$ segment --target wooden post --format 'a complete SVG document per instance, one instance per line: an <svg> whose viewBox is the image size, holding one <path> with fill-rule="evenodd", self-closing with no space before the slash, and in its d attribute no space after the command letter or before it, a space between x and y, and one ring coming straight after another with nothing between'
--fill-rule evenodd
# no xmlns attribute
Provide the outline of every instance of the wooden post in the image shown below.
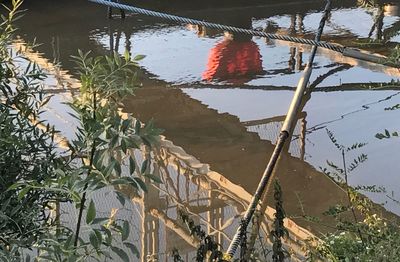
<svg viewBox="0 0 400 262"><path fill-rule="evenodd" d="M107 17L108 19L112 19L112 7L108 7L107 13ZM120 10L120 14L122 19L125 19L126 15L125 16L125 11L122 9L118 9ZM121 2L118 0L118 4L119 3Z"/></svg>
<svg viewBox="0 0 400 262"><path fill-rule="evenodd" d="M125 19L125 10L121 9L120 10L121 19ZM118 3L120 3L120 0L118 0Z"/></svg>
<svg viewBox="0 0 400 262"><path fill-rule="evenodd" d="M112 19L112 7L108 7L107 12L107 17L108 19Z"/></svg>

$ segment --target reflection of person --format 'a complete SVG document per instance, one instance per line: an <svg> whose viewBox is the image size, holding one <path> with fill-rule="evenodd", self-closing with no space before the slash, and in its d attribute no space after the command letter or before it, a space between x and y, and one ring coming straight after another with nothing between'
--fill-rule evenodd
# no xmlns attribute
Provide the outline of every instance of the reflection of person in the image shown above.
<svg viewBox="0 0 400 262"><path fill-rule="evenodd" d="M263 72L261 56L257 44L251 40L251 36L234 36L231 34L226 33L223 41L220 42L210 51L206 70L203 74L203 80L210 81L214 80L221 81L225 81L236 84L243 84Z"/></svg>
<svg viewBox="0 0 400 262"><path fill-rule="evenodd" d="M252 41L252 36L249 35L235 34L224 32L224 39L215 45L210 51L208 59L207 68L202 76L203 80L208 81L224 81L237 84L242 84L250 80L256 76L263 73L261 55L258 47L256 43ZM221 21L222 23L243 28L251 28L252 22L250 17L232 17L226 21ZM189 28L196 30L198 35L201 37L208 36L217 36L220 31L192 25Z"/></svg>

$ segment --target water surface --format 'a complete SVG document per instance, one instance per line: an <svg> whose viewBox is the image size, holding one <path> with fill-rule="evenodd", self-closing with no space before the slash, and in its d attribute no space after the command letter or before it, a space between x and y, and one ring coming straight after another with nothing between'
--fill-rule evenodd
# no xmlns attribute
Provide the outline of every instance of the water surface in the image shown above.
<svg viewBox="0 0 400 262"><path fill-rule="evenodd" d="M162 257L176 245L188 258L193 255L193 242L178 222L177 207L184 206L226 246L252 193L255 189L274 146L297 83L308 59L310 47L255 37L249 37L188 25L179 25L130 13L124 21L118 18L107 20L105 8L80 1L32 1L27 3L28 13L20 23L20 37L22 41L31 41L35 36L42 45L37 48L41 58L60 63L62 69L73 72L74 66L70 59L77 49L90 50L96 55L114 52L146 55L139 63L139 75L143 85L137 94L124 102L126 110L145 122L153 118L157 126L164 129L165 140L159 152L154 152L154 171L162 177L164 184L153 188L149 194L132 202L131 213L124 214L136 228L134 242L142 251L142 259L152 259L157 256ZM348 162L362 152L369 157L349 178L351 185L375 185L385 187L387 194L364 193L377 203L384 203L387 210L400 215L400 207L386 196L400 197L398 139L378 140L374 135L387 129L393 131L399 130L399 111L385 109L400 103L400 94L397 88L387 83L398 80L399 70L345 58L331 51L319 50L310 82L316 85L315 91L306 96L289 146L283 154L276 172L284 191L285 208L296 224L289 230L304 237L310 232L317 234L328 230L295 217L305 214L319 216L331 205L346 201L344 192L318 170L329 160L340 164L341 156L327 136L326 129L331 130L342 144L349 145L359 142L368 143L365 147L348 156ZM269 5L254 2L254 6L237 7L243 3L233 1L232 6L204 7L195 3L165 7L153 6L178 14L242 27L263 29L269 32L309 38L313 38L322 15L320 1L290 2ZM323 39L349 46L372 40L387 41L386 45L367 45L362 47L370 51L385 54L400 41L397 31L400 21L397 5L385 3L372 7L363 7L355 1L336 1L325 29ZM69 95L61 95L49 106L59 113L48 114L67 136L71 136L71 122L59 102ZM268 235L268 222L266 218L263 233ZM288 245L298 249L298 244L289 241ZM117 202L110 201L111 206L118 206ZM270 195L267 204L272 204ZM328 218L324 218L329 223L333 222Z"/></svg>

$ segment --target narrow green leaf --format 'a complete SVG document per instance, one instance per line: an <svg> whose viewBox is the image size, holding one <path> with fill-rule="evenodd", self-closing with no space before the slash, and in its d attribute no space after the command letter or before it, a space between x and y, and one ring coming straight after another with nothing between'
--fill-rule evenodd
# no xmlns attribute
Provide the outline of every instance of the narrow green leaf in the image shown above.
<svg viewBox="0 0 400 262"><path fill-rule="evenodd" d="M135 133L138 134L140 133L141 126L141 122L138 120L136 120L135 127Z"/></svg>
<svg viewBox="0 0 400 262"><path fill-rule="evenodd" d="M118 135L114 135L110 141L109 143L109 147L111 148L115 148L115 147L117 144L119 140L119 136Z"/></svg>
<svg viewBox="0 0 400 262"><path fill-rule="evenodd" d="M130 174L133 174L135 172L136 166L135 160L131 157L133 156L129 157L129 164Z"/></svg>
<svg viewBox="0 0 400 262"><path fill-rule="evenodd" d="M117 161L115 159L114 171L115 169L116 173L117 176L121 176L122 171L121 166L121 164Z"/></svg>
<svg viewBox="0 0 400 262"><path fill-rule="evenodd" d="M124 185L129 183L126 179L122 178L117 178L119 179L114 179L111 181L111 185Z"/></svg>
<svg viewBox="0 0 400 262"><path fill-rule="evenodd" d="M129 51L127 48L124 53L124 55L125 61L129 61L130 60L130 56Z"/></svg>
<svg viewBox="0 0 400 262"><path fill-rule="evenodd" d="M100 224L105 222L108 221L108 218L103 218L105 217L101 218L95 218L92 222L92 224Z"/></svg>
<svg viewBox="0 0 400 262"><path fill-rule="evenodd" d="M139 61L145 58L145 55L136 55L134 58L135 61Z"/></svg>
<svg viewBox="0 0 400 262"><path fill-rule="evenodd" d="M98 242L99 243L101 244L103 240L103 237L101 233L98 229L94 229L93 231L97 238Z"/></svg>
<svg viewBox="0 0 400 262"><path fill-rule="evenodd" d="M157 183L163 184L161 183L163 183L161 179L159 179L161 178L152 174L145 174L145 177L147 177L153 181Z"/></svg>
<svg viewBox="0 0 400 262"><path fill-rule="evenodd" d="M149 162L147 158L146 160L143 161L141 168L141 174L144 174L146 172L148 165Z"/></svg>
<svg viewBox="0 0 400 262"><path fill-rule="evenodd" d="M18 199L20 200L29 192L30 188L31 187L26 187L22 189L18 194Z"/></svg>
<svg viewBox="0 0 400 262"><path fill-rule="evenodd" d="M113 170L114 170L114 166L116 165L116 161L111 161L111 162L104 171L104 173L103 173L105 177L106 177L110 176Z"/></svg>
<svg viewBox="0 0 400 262"><path fill-rule="evenodd" d="M140 187L144 192L147 192L147 187L146 185L140 178L136 177L132 179L134 179L134 180Z"/></svg>
<svg viewBox="0 0 400 262"><path fill-rule="evenodd" d="M121 234L122 241L125 241L129 236L130 231L130 227L128 221L124 221L123 224Z"/></svg>
<svg viewBox="0 0 400 262"><path fill-rule="evenodd" d="M115 247L111 247L112 251L119 256L122 260L122 261L127 262L129 262L129 258L125 251L119 248Z"/></svg>
<svg viewBox="0 0 400 262"><path fill-rule="evenodd" d="M127 139L123 138L121 140L121 148L124 154L126 154L127 150L127 145L126 140Z"/></svg>
<svg viewBox="0 0 400 262"><path fill-rule="evenodd" d="M94 232L91 232L89 236L90 244L96 249L98 249L100 245L100 244L96 235Z"/></svg>
<svg viewBox="0 0 400 262"><path fill-rule="evenodd" d="M124 245L130 249L132 253L132 254L136 255L136 256L138 259L140 254L139 251L136 246L128 242L124 242Z"/></svg>
<svg viewBox="0 0 400 262"><path fill-rule="evenodd" d="M72 245L73 241L73 237L75 236L71 235L67 238L67 239L64 244L64 249L69 249Z"/></svg>
<svg viewBox="0 0 400 262"><path fill-rule="evenodd" d="M94 201L93 203L92 199L89 205L89 207L87 211L86 218L86 222L87 224L91 224L95 218L96 216L96 211Z"/></svg>
<svg viewBox="0 0 400 262"><path fill-rule="evenodd" d="M125 206L125 195L122 193L118 191L115 191L116 195L117 195L117 199L118 199L122 206Z"/></svg>
<svg viewBox="0 0 400 262"><path fill-rule="evenodd" d="M112 237L111 231L107 228L103 226L102 225L102 230L105 232L106 236L105 241L106 245L111 246L113 238Z"/></svg>
<svg viewBox="0 0 400 262"><path fill-rule="evenodd" d="M16 183L12 185L6 190L8 191L16 189L22 185L20 183Z"/></svg>

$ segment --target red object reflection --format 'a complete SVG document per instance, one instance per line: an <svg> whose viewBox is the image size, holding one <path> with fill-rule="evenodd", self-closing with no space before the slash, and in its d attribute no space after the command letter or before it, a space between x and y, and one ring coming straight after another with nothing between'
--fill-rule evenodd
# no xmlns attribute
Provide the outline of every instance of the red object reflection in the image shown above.
<svg viewBox="0 0 400 262"><path fill-rule="evenodd" d="M202 74L203 80L210 81L214 80L225 81L236 84L242 84L249 81L255 76L263 72L261 56L257 44L250 40L241 41L237 41L230 39L225 39L216 45L210 52L206 71Z"/></svg>

